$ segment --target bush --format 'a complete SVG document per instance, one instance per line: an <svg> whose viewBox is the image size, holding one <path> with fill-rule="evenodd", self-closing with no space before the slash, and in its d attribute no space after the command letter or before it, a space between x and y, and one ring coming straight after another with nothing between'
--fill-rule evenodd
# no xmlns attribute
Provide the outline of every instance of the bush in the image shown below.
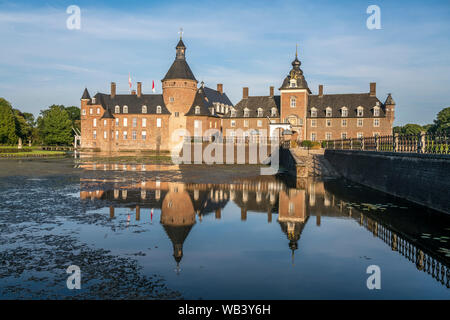
<svg viewBox="0 0 450 320"><path fill-rule="evenodd" d="M321 147L321 143L317 141L303 140L300 145L303 147L310 149L319 149Z"/></svg>
<svg viewBox="0 0 450 320"><path fill-rule="evenodd" d="M0 154L3 153L12 153L31 152L32 150L31 148L27 147L21 148L23 149L19 149L16 147L0 147Z"/></svg>

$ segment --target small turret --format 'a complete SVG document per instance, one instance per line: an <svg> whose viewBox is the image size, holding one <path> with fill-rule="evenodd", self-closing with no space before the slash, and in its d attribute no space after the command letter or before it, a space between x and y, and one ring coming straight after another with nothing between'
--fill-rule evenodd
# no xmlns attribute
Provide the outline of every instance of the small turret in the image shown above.
<svg viewBox="0 0 450 320"><path fill-rule="evenodd" d="M396 104L393 98L392 97L391 93L388 93L388 95L386 99L384 104L385 108L386 118L388 118L391 124L391 126L394 121L395 117L395 106Z"/></svg>

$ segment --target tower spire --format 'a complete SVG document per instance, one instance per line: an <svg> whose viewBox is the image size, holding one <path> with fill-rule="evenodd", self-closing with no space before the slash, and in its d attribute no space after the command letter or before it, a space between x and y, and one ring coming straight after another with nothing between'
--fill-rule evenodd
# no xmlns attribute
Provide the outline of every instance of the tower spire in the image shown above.
<svg viewBox="0 0 450 320"><path fill-rule="evenodd" d="M297 59L298 57L298 44L296 44L296 54L295 55Z"/></svg>

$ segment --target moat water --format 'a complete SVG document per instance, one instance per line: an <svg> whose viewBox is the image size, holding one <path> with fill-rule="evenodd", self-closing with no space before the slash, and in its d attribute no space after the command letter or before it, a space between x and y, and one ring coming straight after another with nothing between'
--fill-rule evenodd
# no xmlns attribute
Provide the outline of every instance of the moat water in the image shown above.
<svg viewBox="0 0 450 320"><path fill-rule="evenodd" d="M281 176L260 176L259 166L178 166L129 161L81 160L67 158L40 160L0 160L0 298L63 299L69 298L92 299L318 299L450 299L450 217L343 180L297 180ZM81 269L81 290L68 290L66 283L68 276L66 270L72 264ZM369 290L367 286L367 268L372 265L379 266L381 288Z"/></svg>

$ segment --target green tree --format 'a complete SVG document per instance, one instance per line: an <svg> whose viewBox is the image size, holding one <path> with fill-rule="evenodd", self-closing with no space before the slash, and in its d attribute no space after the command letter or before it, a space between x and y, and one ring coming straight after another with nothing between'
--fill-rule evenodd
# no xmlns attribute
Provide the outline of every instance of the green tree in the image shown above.
<svg viewBox="0 0 450 320"><path fill-rule="evenodd" d="M25 143L25 141L29 141L32 139L32 135L34 124L34 116L30 113L23 113L19 110L17 109L13 109L15 117L17 132L18 136L23 139Z"/></svg>
<svg viewBox="0 0 450 320"><path fill-rule="evenodd" d="M11 105L6 99L0 98L0 143L5 144L16 144L18 141L18 131L15 117L13 109Z"/></svg>
<svg viewBox="0 0 450 320"><path fill-rule="evenodd" d="M68 113L68 114L73 126L74 125L75 126L77 121L81 119L81 115L80 108L75 106L71 106L65 108Z"/></svg>
<svg viewBox="0 0 450 320"><path fill-rule="evenodd" d="M38 121L39 134L41 139L44 144L51 145L70 145L72 142L72 122L66 109L61 105L52 105L46 110L41 111Z"/></svg>
<svg viewBox="0 0 450 320"><path fill-rule="evenodd" d="M448 131L450 128L450 107L447 107L440 111L437 115L436 121L435 119L434 122L433 128L435 132L441 132Z"/></svg>

